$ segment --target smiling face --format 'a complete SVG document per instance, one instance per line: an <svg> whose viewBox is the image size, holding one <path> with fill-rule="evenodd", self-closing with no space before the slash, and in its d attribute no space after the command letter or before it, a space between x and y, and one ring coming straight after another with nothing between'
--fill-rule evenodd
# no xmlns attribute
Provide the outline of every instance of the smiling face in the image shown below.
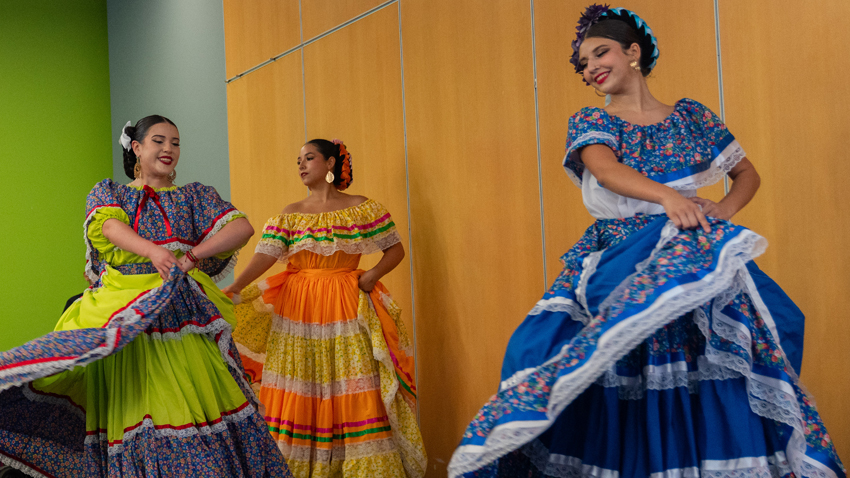
<svg viewBox="0 0 850 478"><path fill-rule="evenodd" d="M174 170L178 162L180 154L180 142L179 133L175 125L167 123L159 123L150 127L145 137L141 142L133 141L132 145L134 153L139 159L142 171L142 177L151 178L164 178L169 176Z"/></svg>
<svg viewBox="0 0 850 478"><path fill-rule="evenodd" d="M640 47L636 44L632 44L629 48L624 50L619 42L611 39L600 37L592 37L584 40L579 49L579 65L583 67L582 74L586 82L601 92L608 94L615 94L623 90L642 77L641 73L630 66L630 63L640 58Z"/></svg>
<svg viewBox="0 0 850 478"><path fill-rule="evenodd" d="M311 189L326 182L325 178L328 172L333 170L335 162L335 158L331 157L329 161L322 155L314 144L308 143L301 148L300 154L297 159L298 169L299 174L303 183Z"/></svg>

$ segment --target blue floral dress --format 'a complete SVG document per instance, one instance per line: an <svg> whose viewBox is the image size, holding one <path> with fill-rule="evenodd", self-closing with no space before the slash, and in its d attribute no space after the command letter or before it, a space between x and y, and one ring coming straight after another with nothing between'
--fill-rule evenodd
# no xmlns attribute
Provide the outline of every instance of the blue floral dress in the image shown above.
<svg viewBox="0 0 850 478"><path fill-rule="evenodd" d="M130 226L141 236L180 255L217 234L229 222L244 215L221 198L213 188L197 183L161 189L129 187L106 180L96 185L88 197L85 223L86 273L93 285L63 313L52 333L0 354L0 461L35 477L286 477L291 475L268 430L246 378L231 333L236 323L232 303L213 282L233 268L236 251L227 251L199 262L198 268L185 275L175 266L164 281L148 259L118 248L102 234L103 223L114 218Z"/></svg>
<svg viewBox="0 0 850 478"><path fill-rule="evenodd" d="M813 403L797 379L802 359L803 315L777 284L759 270L752 259L763 252L767 242L756 233L727 221L710 218L711 230L677 230L659 205L623 197L605 189L579 161L580 148L594 143L609 146L620 162L688 197L720 179L744 157L744 151L713 112L694 100L682 99L665 121L651 125L633 125L598 108L585 108L570 118L564 169L583 192L584 204L597 220L562 258L565 269L512 336L505 356L499 390L471 421L449 466L449 476L665 478L707 476L721 478L780 477L845 477L845 471Z"/></svg>

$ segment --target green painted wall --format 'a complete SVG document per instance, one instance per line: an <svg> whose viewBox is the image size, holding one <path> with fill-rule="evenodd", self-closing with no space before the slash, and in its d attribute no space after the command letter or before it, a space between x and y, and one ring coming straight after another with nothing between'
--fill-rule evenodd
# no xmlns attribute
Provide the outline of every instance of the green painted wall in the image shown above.
<svg viewBox="0 0 850 478"><path fill-rule="evenodd" d="M0 0L0 201L3 211L0 233L1 260L0 281L0 350L6 350L52 330L68 297L82 291L87 285L83 278L84 256L83 227L86 196L94 184L112 174L106 0Z"/></svg>

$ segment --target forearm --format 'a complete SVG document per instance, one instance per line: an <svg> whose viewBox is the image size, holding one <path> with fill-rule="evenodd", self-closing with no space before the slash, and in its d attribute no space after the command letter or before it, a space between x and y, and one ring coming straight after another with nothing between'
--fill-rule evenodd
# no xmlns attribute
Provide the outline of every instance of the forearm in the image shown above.
<svg viewBox="0 0 850 478"><path fill-rule="evenodd" d="M397 267L403 259L405 254L404 249L401 243L397 243L383 251L383 255L380 261L371 269L377 276L378 280Z"/></svg>
<svg viewBox="0 0 850 478"><path fill-rule="evenodd" d="M276 257L261 253L255 253L252 257L247 267L243 271L234 281L231 287L237 291L242 289L253 282L274 265L277 261Z"/></svg>
<svg viewBox="0 0 850 478"><path fill-rule="evenodd" d="M255 231L246 218L237 218L224 226L221 230L212 237L192 249L192 253L199 259L211 257L223 252L234 250L246 244Z"/></svg>
<svg viewBox="0 0 850 478"><path fill-rule="evenodd" d="M659 204L672 194L680 194L671 188L646 177L634 169L618 162L596 165L595 168L588 167L601 185L608 190L622 196Z"/></svg>
<svg viewBox="0 0 850 478"><path fill-rule="evenodd" d="M729 193L717 204L726 210L730 218L748 204L752 199L760 186L760 177L758 173L749 161L745 158L739 165L731 171L729 175L733 180Z"/></svg>
<svg viewBox="0 0 850 478"><path fill-rule="evenodd" d="M103 224L102 231L105 237L114 245L123 250L131 252L140 256L150 258L152 253L152 247L159 247L154 243L139 236L130 226L119 220L114 218L106 220Z"/></svg>

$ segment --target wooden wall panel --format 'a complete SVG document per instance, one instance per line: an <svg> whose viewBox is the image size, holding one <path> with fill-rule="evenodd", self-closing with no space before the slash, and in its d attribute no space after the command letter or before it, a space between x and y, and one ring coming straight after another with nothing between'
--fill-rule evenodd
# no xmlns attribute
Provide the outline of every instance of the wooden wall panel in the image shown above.
<svg viewBox="0 0 850 478"><path fill-rule="evenodd" d="M409 334L413 335L410 274L410 249L408 235L408 209L405 160L400 57L397 8L387 8L305 47L305 70L307 101L307 133L309 138L343 139L351 152L354 171L354 182L347 192L371 197L385 205L391 213L402 238L407 255L402 263L382 280L404 311L403 315ZM363 257L360 265L365 269L373 267L380 258L380 253Z"/></svg>
<svg viewBox="0 0 850 478"><path fill-rule="evenodd" d="M299 0L253 0L249 2L238 0L223 0L224 14L226 69L226 78L231 78L297 45L300 41Z"/></svg>
<svg viewBox="0 0 850 478"><path fill-rule="evenodd" d="M304 41L308 40L362 14L386 1L387 0L302 0L303 25L304 29ZM396 6L391 6L390 9L397 10Z"/></svg>
<svg viewBox="0 0 850 478"><path fill-rule="evenodd" d="M247 213L256 232L244 250L236 271L237 275L247 264L260 237L261 228L267 219L279 213L285 205L303 199L307 192L298 175L296 161L304 141L304 123L301 61L300 54L292 54L228 84L228 110L231 192L232 201L236 207ZM266 276L281 270L281 266L275 266Z"/></svg>
<svg viewBox="0 0 850 478"><path fill-rule="evenodd" d="M850 83L846 82L850 64L843 52L850 41L850 3L842 0L827 0L814 9L805 4L788 0L754 0L746 2L720 0L720 23L727 122L762 176L762 187L752 204L740 214L739 221L767 238L770 244L765 255L756 262L777 281L807 315L802 379L816 398L822 416L844 462L850 458L850 394L850 356L844 352L850 340L847 316L850 307L850 222L845 203L850 162L843 158L846 138L850 137Z"/></svg>
<svg viewBox="0 0 850 478"><path fill-rule="evenodd" d="M508 338L543 292L542 253L531 46L530 9L528 2L480 0L406 0L401 3L412 224L415 296L417 317L421 426L429 456L429 476L445 476L446 466L468 422L498 387L500 367Z"/></svg>
<svg viewBox="0 0 850 478"><path fill-rule="evenodd" d="M587 5L585 0L535 0L535 19L541 155L546 236L547 284L551 283L561 271L560 257L574 244L593 221L582 203L581 192L568 178L562 167L569 117L584 106L604 106L604 98L596 96L592 88L584 84L569 62L572 54L570 43L574 38L574 26ZM616 4L634 11L650 25L659 41L660 57L656 68L648 80L650 91L661 101L671 104L683 97L694 98L719 113L719 93L717 75L713 1L709 0L685 2L666 2L633 0ZM713 199L722 197L722 184L702 191Z"/></svg>

